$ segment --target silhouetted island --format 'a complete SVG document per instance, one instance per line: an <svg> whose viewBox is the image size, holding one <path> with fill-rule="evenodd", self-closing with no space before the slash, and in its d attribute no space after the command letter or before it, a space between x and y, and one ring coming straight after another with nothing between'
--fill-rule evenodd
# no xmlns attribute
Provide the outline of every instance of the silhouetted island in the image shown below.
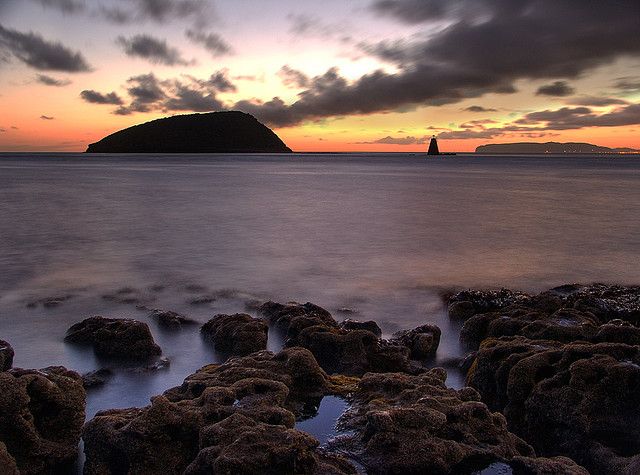
<svg viewBox="0 0 640 475"><path fill-rule="evenodd" d="M292 153L291 149L271 130L251 115L238 111L226 111L197 114L179 115L155 120L118 131L88 146L86 153Z"/></svg>
<svg viewBox="0 0 640 475"><path fill-rule="evenodd" d="M550 142L543 143L529 142L514 143L490 144L477 147L475 153L508 154L540 154L551 153L555 154L588 153L639 153L639 150L628 148L612 148L585 143L578 143L570 142L566 143Z"/></svg>

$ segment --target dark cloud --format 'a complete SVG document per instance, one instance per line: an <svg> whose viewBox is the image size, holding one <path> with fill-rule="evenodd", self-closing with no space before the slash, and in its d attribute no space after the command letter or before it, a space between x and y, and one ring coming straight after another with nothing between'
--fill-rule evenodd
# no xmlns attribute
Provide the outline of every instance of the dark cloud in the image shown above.
<svg viewBox="0 0 640 475"><path fill-rule="evenodd" d="M169 46L165 40L161 40L145 34L138 34L129 39L122 36L118 37L116 41L124 50L127 56L144 58L155 64L162 64L171 66L180 65L188 65L192 63L185 60L177 49Z"/></svg>
<svg viewBox="0 0 640 475"><path fill-rule="evenodd" d="M474 121L459 125L459 130L450 130L439 133L437 138L448 139L489 139L514 134L526 137L537 137L554 135L554 132L589 127L610 127L634 125L640 124L640 104L629 104L606 113L597 113L587 107L565 107L555 110L547 110L532 112L513 122L500 127L485 127L486 121Z"/></svg>
<svg viewBox="0 0 640 475"><path fill-rule="evenodd" d="M183 18L194 17L200 21L207 16L207 2L203 0L135 0L136 7L140 16L162 23L175 18Z"/></svg>
<svg viewBox="0 0 640 475"><path fill-rule="evenodd" d="M85 101L90 103L97 104L122 105L123 103L122 99L114 92L109 93L105 94L92 90L83 90L80 94L81 98Z"/></svg>
<svg viewBox="0 0 640 475"><path fill-rule="evenodd" d="M463 111L478 113L482 112L486 113L487 112L496 112L497 110L498 109L491 108L487 108L480 106L476 105L472 105L463 109Z"/></svg>
<svg viewBox="0 0 640 475"><path fill-rule="evenodd" d="M303 88L309 86L309 77L300 71L292 68L285 64L278 72L277 74L281 79L284 85L293 87L298 88Z"/></svg>
<svg viewBox="0 0 640 475"><path fill-rule="evenodd" d="M50 70L70 72L82 72L90 70L90 66L80 52L75 52L58 42L51 42L46 40L38 34L33 32L23 33L15 30L7 29L0 25L0 50L4 50L5 54L9 53L21 61L37 70Z"/></svg>
<svg viewBox="0 0 640 475"><path fill-rule="evenodd" d="M275 126L289 126L324 117L407 110L416 105L433 106L454 103L491 93L504 94L517 92L514 86L518 80L573 79L593 68L607 64L620 57L640 57L640 35L637 23L640 7L639 2L578 2L574 0L557 0L549 3L538 0L474 0L420 1L399 0L373 3L373 10L379 14L389 15L404 23L416 24L432 21L435 11L446 27L434 29L426 24L424 32L406 39L369 45L369 53L392 63L396 71L380 70L369 73L354 81L348 81L331 70L325 75L332 78L330 82L323 81L323 77L313 78L294 103L286 104L278 97L266 102L242 101L235 105ZM298 33L313 31L315 23L307 17L294 17L294 31ZM397 13L410 8L411 15Z"/></svg>
<svg viewBox="0 0 640 475"><path fill-rule="evenodd" d="M399 137L394 137L388 136L373 141L367 142L357 142L357 144L377 144L400 145L405 145L424 144L428 142L428 137L417 138L413 136Z"/></svg>
<svg viewBox="0 0 640 475"><path fill-rule="evenodd" d="M216 98L216 93L220 91L220 87L226 90L234 85L224 82L226 77L224 72L215 73L207 80L201 80L188 76L178 79L160 80L152 73L131 77L127 82L127 90L130 100L129 105L122 105L113 112L119 115L127 115L138 112L151 112L188 111L201 112L225 109L224 104Z"/></svg>
<svg viewBox="0 0 640 475"><path fill-rule="evenodd" d="M72 14L83 11L87 8L84 2L79 0L32 0L44 7L53 9L58 10L66 14Z"/></svg>
<svg viewBox="0 0 640 475"><path fill-rule="evenodd" d="M201 27L209 23L212 18L212 14L211 3L204 0L130 0L118 6L100 4L97 13L107 20L119 24L124 24L136 22L151 21L158 23L166 23L176 19L189 19L193 20L194 24ZM126 7L121 5L126 3Z"/></svg>
<svg viewBox="0 0 640 475"><path fill-rule="evenodd" d="M379 14L387 15L395 17L408 24L417 24L430 21L441 20L450 14L452 8L456 2L445 0L379 0L372 3L372 9Z"/></svg>
<svg viewBox="0 0 640 475"><path fill-rule="evenodd" d="M563 97L571 95L575 93L575 89L568 84L567 82L563 81L556 81L552 83L544 85L538 88L535 95L542 95L559 97Z"/></svg>
<svg viewBox="0 0 640 475"><path fill-rule="evenodd" d="M218 57L232 53L232 47L220 36L214 33L205 33L197 30L189 29L185 33L188 38L193 42L201 45L214 57Z"/></svg>
<svg viewBox="0 0 640 475"><path fill-rule="evenodd" d="M629 102L618 98L607 97L589 96L581 96L570 99L566 101L568 104L575 105L597 107L601 107L613 105L625 105Z"/></svg>
<svg viewBox="0 0 640 475"><path fill-rule="evenodd" d="M55 119L55 118L51 116L42 115L41 114L40 119L50 121Z"/></svg>
<svg viewBox="0 0 640 475"><path fill-rule="evenodd" d="M48 86L63 87L71 84L72 81L65 79L57 79L47 75L43 74L38 74L35 79L40 83Z"/></svg>
<svg viewBox="0 0 640 475"><path fill-rule="evenodd" d="M225 71L219 71L211 75L205 84L209 85L218 91L222 93L227 92L236 92L237 90L236 86L235 86L228 77L226 69Z"/></svg>
<svg viewBox="0 0 640 475"><path fill-rule="evenodd" d="M632 93L640 91L640 77L634 76L627 76L629 77L624 77L616 79L614 83L614 87L624 92Z"/></svg>
<svg viewBox="0 0 640 475"><path fill-rule="evenodd" d="M214 92L201 90L192 88L187 85L178 82L174 85L173 96L168 98L162 105L163 109L171 111L186 111L205 112L223 109L224 107L221 102L216 99Z"/></svg>
<svg viewBox="0 0 640 475"><path fill-rule="evenodd" d="M578 129L588 127L610 127L634 125L640 124L640 103L635 104L630 104L617 108L610 112L599 114L586 107L569 108L565 107L555 111L547 110L526 114L523 118L516 121L519 124L538 124L548 130L561 130Z"/></svg>

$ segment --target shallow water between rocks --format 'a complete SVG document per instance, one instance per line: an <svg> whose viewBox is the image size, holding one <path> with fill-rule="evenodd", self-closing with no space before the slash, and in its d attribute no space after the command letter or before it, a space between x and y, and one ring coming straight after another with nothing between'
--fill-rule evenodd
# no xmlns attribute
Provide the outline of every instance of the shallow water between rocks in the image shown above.
<svg viewBox="0 0 640 475"><path fill-rule="evenodd" d="M534 292L572 281L640 283L640 229L635 218L640 215L640 157L450 156L434 159L412 154L150 156L59 154L0 154L0 338L9 341L16 351L14 366L29 368L62 365L83 373L106 367L114 368L113 379L88 393L87 418L104 409L147 405L149 398L181 383L186 376L204 365L221 359L193 326L175 332L163 331L138 305L180 312L202 324L217 313L254 312L252 302L268 299L310 301L330 310L337 319L350 318L378 321L385 335L426 323L437 323L443 333L437 356L429 365L446 367L450 387L465 384L456 364L463 353L458 342L459 327L448 320L441 296L452 289L503 286ZM67 327L91 315L134 318L146 322L171 365L160 370L144 371L96 358L92 352L62 343ZM316 416L298 424L324 442L330 435L334 418L343 408L341 400L324 398ZM49 297L68 297L57 306L27 305ZM272 330L267 348L277 352L284 341ZM128 304L102 298L127 289ZM197 306L188 302L207 296L215 299Z"/></svg>

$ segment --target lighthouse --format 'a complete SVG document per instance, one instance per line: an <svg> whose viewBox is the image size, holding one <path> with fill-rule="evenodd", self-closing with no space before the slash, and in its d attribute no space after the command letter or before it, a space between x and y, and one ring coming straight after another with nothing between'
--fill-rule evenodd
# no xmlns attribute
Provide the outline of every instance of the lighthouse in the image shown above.
<svg viewBox="0 0 640 475"><path fill-rule="evenodd" d="M440 155L436 137L437 136L433 135L430 141L430 142L427 154L430 155Z"/></svg>

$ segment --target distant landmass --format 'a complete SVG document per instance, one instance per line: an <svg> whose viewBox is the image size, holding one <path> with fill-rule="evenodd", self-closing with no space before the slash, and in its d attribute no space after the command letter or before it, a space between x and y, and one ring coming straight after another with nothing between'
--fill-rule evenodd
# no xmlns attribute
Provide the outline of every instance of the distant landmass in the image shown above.
<svg viewBox="0 0 640 475"><path fill-rule="evenodd" d="M88 146L86 153L288 153L292 152L276 134L251 115L237 111L226 111L197 114L181 115L155 120L118 131Z"/></svg>
<svg viewBox="0 0 640 475"><path fill-rule="evenodd" d="M496 154L543 154L547 153L560 154L585 153L640 153L640 150L629 148L611 148L587 143L573 142L562 143L556 142L537 143L533 142L522 142L518 143L489 144L477 147L475 153Z"/></svg>

